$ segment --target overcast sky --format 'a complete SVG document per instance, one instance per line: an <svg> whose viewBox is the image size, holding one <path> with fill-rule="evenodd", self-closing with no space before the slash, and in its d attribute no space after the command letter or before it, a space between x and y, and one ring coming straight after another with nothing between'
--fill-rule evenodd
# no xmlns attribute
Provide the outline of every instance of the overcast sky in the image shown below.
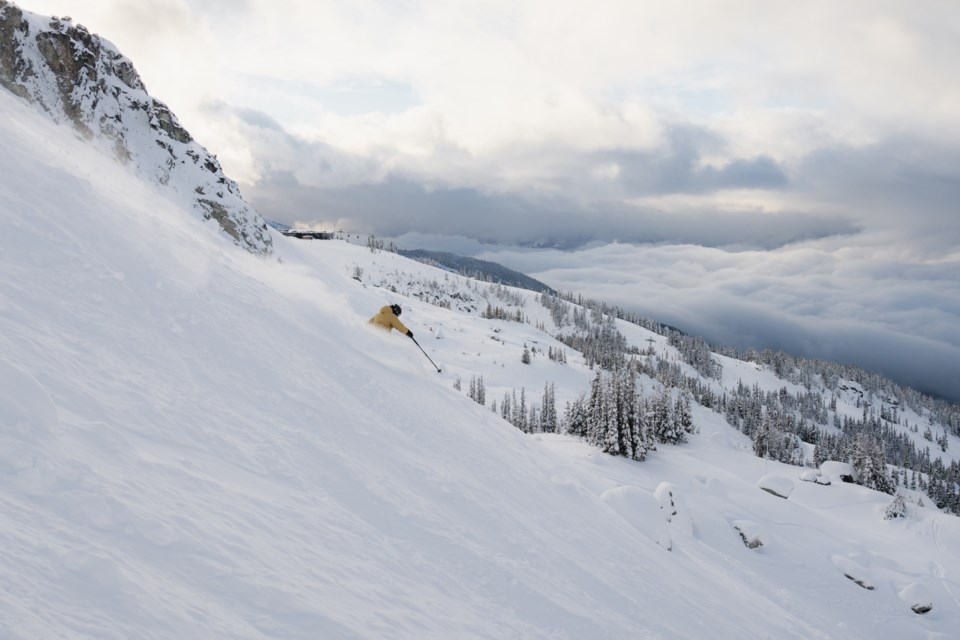
<svg viewBox="0 0 960 640"><path fill-rule="evenodd" d="M466 2L277 0L23 0L22 9L71 17L112 41L133 60L152 95L168 103L194 137L215 153L261 213L278 221L337 227L467 252L521 269L557 287L611 300L719 342L773 348L864 365L929 391L960 399L960 12L956 0L731 0L639 1L487 0Z"/></svg>

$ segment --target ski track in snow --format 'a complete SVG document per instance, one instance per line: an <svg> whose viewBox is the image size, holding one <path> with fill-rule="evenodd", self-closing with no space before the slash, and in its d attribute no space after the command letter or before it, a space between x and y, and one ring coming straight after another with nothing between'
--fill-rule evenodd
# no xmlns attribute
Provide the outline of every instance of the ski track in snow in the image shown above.
<svg viewBox="0 0 960 640"><path fill-rule="evenodd" d="M488 402L522 386L535 401L548 381L556 383L558 407L587 389L592 374L572 350L565 366L537 354L529 366L519 363L523 344L562 347L532 324L486 320L377 287L438 280L486 305L485 287L407 260L340 242L307 242L275 237L278 261L253 258L234 248L212 224L199 221L0 90L0 244L0 637L7 638L601 638L951 638L960 624L955 546L960 539L960 520L920 507L904 522L881 519L889 497L851 485L822 486L798 480L800 469L755 458L739 435L709 410L694 411L701 433L681 447L661 446L644 464L612 457L566 436L522 434L451 387L456 376L484 375ZM383 303L401 301L404 321L444 373L437 372L405 337L370 330L365 322ZM723 384L784 385L769 373L726 359ZM913 583L932 593L933 611L917 616L897 594ZM796 488L786 501L755 486L768 473L793 480ZM670 353L663 338L624 324L630 341ZM533 323L550 317L528 291L523 309ZM747 550L734 524L749 525L763 546ZM667 486L678 504L676 517L659 508ZM842 575L849 570L875 587L869 591ZM350 277L357 266L364 271L363 284Z"/></svg>

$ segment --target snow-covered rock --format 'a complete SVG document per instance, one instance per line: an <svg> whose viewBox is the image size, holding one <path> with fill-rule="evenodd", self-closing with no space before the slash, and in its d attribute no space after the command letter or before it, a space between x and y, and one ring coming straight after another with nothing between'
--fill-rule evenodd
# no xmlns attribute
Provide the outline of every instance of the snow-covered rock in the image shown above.
<svg viewBox="0 0 960 640"><path fill-rule="evenodd" d="M671 527L687 535L693 535L694 531L693 521L687 508L682 499L676 486L668 482L660 482L654 491L654 495L660 506L662 515Z"/></svg>
<svg viewBox="0 0 960 640"><path fill-rule="evenodd" d="M0 86L29 101L55 121L70 125L84 137L122 163L131 165L141 177L170 189L197 215L205 219L214 219L236 244L253 253L271 253L272 239L264 219L243 200L237 184L225 175L216 157L195 141L165 104L151 97L131 61L120 53L113 44L67 19L48 18L25 11L5 0L0 0Z"/></svg>
<svg viewBox="0 0 960 640"><path fill-rule="evenodd" d="M794 489L794 482L786 477L773 475L762 476L756 484L759 488L778 497L784 498L788 498Z"/></svg>
<svg viewBox="0 0 960 640"><path fill-rule="evenodd" d="M760 526L755 522L748 520L734 520L731 523L740 536L745 546L749 549L755 549L763 546L763 542L761 538Z"/></svg>
<svg viewBox="0 0 960 640"><path fill-rule="evenodd" d="M830 559L834 565L845 577L866 590L871 591L875 589L875 580L868 569L853 559L849 557L838 555L832 555Z"/></svg>
<svg viewBox="0 0 960 640"><path fill-rule="evenodd" d="M821 464L819 469L821 477L828 479L834 482L842 482L853 483L856 479L856 473L853 467L850 463L834 461L826 461Z"/></svg>
<svg viewBox="0 0 960 640"><path fill-rule="evenodd" d="M923 585L919 583L913 582L898 592L898 597L906 604L917 614L925 614L933 609L933 599L929 590Z"/></svg>
<svg viewBox="0 0 960 640"><path fill-rule="evenodd" d="M823 475L820 471L808 469L804 469L799 475L801 481L814 483L821 485L828 486L832 484L831 478Z"/></svg>

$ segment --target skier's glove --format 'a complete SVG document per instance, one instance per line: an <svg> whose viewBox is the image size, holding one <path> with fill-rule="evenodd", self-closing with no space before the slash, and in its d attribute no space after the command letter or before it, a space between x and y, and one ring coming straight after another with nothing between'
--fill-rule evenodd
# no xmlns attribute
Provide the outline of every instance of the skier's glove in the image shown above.
<svg viewBox="0 0 960 640"><path fill-rule="evenodd" d="M414 337L412 331L408 330L406 334L406 335L412 339Z"/></svg>

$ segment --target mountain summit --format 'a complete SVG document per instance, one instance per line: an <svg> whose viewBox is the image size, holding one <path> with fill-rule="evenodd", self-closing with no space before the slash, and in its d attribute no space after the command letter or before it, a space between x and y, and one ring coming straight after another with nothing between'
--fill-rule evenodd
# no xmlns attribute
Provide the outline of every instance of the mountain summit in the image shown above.
<svg viewBox="0 0 960 640"><path fill-rule="evenodd" d="M259 214L243 200L237 185L225 175L217 159L193 139L165 104L151 97L131 61L120 53L114 45L67 18L44 17L23 10L6 0L0 0L0 86L29 101L55 121L72 125L82 136L113 156L122 163L132 165L141 177L164 186L175 192L190 210L205 219L215 219L236 244L253 253L264 254L272 252L272 242L267 226Z"/></svg>

